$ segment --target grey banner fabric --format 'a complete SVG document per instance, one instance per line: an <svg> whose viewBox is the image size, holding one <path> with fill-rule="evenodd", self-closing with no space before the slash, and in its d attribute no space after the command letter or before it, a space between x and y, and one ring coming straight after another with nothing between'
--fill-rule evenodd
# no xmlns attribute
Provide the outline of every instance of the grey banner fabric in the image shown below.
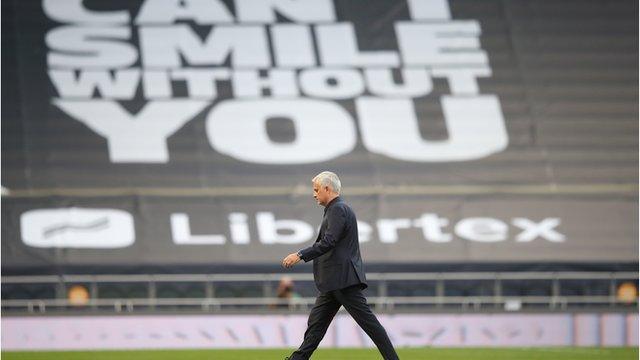
<svg viewBox="0 0 640 360"><path fill-rule="evenodd" d="M637 261L638 107L638 5L636 1L513 1L439 0L380 1L312 0L299 7L241 0L208 2L16 0L3 2L2 133L2 266L50 264L185 264L271 262L309 242L322 214L310 197L310 178L324 169L340 174L346 196L360 218L365 260L394 263L423 262Z"/></svg>
<svg viewBox="0 0 640 360"><path fill-rule="evenodd" d="M276 263L286 254L307 246L313 241L323 213L307 196L291 197L264 197L240 199L151 198L145 197L88 198L76 199L62 198L7 200L3 207L3 266L20 265L46 265L53 262L70 265L95 264L150 264ZM447 197L397 196L387 197L345 196L358 215L361 245L364 259L373 262L391 263L404 262L528 262L539 261L562 262L631 262L637 260L637 205L635 201L617 198L567 199L548 197ZM124 221L104 209L116 209L132 215L135 219L131 222ZM33 209L45 208L52 212L39 218ZM122 244L122 237L131 233L131 242ZM18 225L22 220L22 242ZM94 209L95 213L82 213L88 209Z"/></svg>

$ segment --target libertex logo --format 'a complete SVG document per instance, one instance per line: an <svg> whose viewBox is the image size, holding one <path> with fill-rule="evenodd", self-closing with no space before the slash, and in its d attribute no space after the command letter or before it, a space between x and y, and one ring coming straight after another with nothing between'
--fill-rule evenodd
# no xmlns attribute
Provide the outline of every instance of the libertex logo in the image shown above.
<svg viewBox="0 0 640 360"><path fill-rule="evenodd" d="M504 243L527 244L533 242L564 243L567 237L560 230L561 218L549 217L536 220L524 217L501 218L487 217L467 217L454 220L431 212L425 212L414 218L380 218L369 221L358 221L359 242L367 244L374 243L393 244L417 240L422 243L447 244L463 241L487 244ZM112 209L66 208L30 210L22 214L20 222L23 242L28 246L42 248L93 248L97 249L120 248L132 245L135 240L134 216L124 210ZM235 212L227 214L228 225L205 233L196 233L191 229L190 218L187 213L171 213L169 219L171 243L179 246L206 245L224 245L229 244L244 246L254 243L270 246L281 244L302 244L312 240L316 234L314 225L300 219L283 219L268 211L259 211L254 214ZM252 238L252 233L258 237Z"/></svg>
<svg viewBox="0 0 640 360"><path fill-rule="evenodd" d="M124 9L98 10L87 8L81 0L42 0L43 12L57 24L46 35L48 75L56 93L51 102L59 109L107 140L110 161L114 163L166 163L171 161L166 139L200 114L204 114L206 123L206 136L213 151L243 162L263 164L303 164L329 161L352 152L360 139L366 151L400 161L423 162L450 162L476 160L502 151L507 147L508 138L498 96L480 93L477 78L492 76L487 55L480 47L481 26L477 20L452 19L447 0L407 0L409 17L392 23L386 38L397 40L390 49L362 51L356 36L359 31L349 18L338 18L332 0L235 0L232 7L219 0L192 0L176 1L154 0L123 2ZM446 125L447 139L427 140L420 133L420 123L431 120L415 106L426 102L440 106ZM284 118L293 126L295 136L289 142L276 141L267 133L268 121L274 118ZM433 79L444 79L451 94L433 95ZM331 146L319 135L331 128ZM133 102L138 110L131 111L123 104ZM362 16L355 11L341 16Z"/></svg>

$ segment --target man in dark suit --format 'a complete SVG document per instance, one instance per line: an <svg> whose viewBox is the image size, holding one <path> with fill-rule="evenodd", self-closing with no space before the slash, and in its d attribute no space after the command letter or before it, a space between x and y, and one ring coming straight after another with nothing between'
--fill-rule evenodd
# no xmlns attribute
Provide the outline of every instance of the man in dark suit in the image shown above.
<svg viewBox="0 0 640 360"><path fill-rule="evenodd" d="M291 355L290 360L308 359L320 343L339 308L343 306L373 341L385 359L399 359L386 332L370 309L362 292L367 286L359 246L357 222L353 210L339 197L341 186L338 176L331 172L322 172L312 179L314 196L319 205L325 206L323 219L317 239L313 245L287 256L281 264L288 269L301 260L307 262L313 260L313 270L315 283L320 292L309 316L308 325L302 345Z"/></svg>

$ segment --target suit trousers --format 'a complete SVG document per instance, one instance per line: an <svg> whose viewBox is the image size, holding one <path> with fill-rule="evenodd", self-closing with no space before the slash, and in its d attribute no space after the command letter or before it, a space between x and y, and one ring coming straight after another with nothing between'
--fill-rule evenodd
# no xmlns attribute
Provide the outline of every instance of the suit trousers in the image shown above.
<svg viewBox="0 0 640 360"><path fill-rule="evenodd" d="M323 338L329 326L340 306L344 306L347 311L354 319L357 323L373 341L385 360L396 360L398 357L390 340L385 330L370 309L359 285L356 285L342 289L323 293L318 296L309 316L307 330L305 331L303 343L290 357L290 360L309 359Z"/></svg>

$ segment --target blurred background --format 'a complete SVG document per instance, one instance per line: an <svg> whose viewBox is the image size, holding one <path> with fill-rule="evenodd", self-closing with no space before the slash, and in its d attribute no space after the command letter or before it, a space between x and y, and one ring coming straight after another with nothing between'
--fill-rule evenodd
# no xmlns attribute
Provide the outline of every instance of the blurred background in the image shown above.
<svg viewBox="0 0 640 360"><path fill-rule="evenodd" d="M425 0L352 2L344 0L250 1L182 1L10 0L2 2L2 346L3 350L298 347L304 333L306 317L316 295L310 263L282 270L281 258L313 243L323 212L312 199L311 178L323 170L335 171L342 179L343 197L358 215L361 248L369 282L367 297L397 346L638 346L638 1L628 0ZM370 347L374 345L346 313L339 313L322 344L327 347Z"/></svg>

